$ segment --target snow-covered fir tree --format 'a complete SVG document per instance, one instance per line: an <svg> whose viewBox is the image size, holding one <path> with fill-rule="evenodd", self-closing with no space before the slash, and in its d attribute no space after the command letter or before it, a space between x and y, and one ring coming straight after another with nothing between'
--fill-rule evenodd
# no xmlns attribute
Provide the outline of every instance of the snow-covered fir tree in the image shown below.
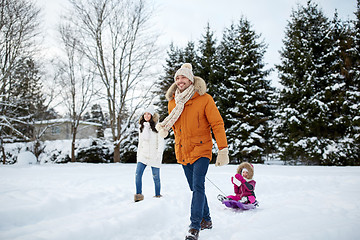
<svg viewBox="0 0 360 240"><path fill-rule="evenodd" d="M98 123L102 124L102 127L99 127L97 131L97 137L104 137L104 129L105 129L107 124L100 104L95 104L91 106L91 114L88 112L85 113L83 119L86 121Z"/></svg>
<svg viewBox="0 0 360 240"><path fill-rule="evenodd" d="M102 108L100 104L95 104L91 106L90 112L86 112L84 115L83 120L87 120L86 121L99 123L105 125L106 125L106 122L104 114L102 110Z"/></svg>
<svg viewBox="0 0 360 240"><path fill-rule="evenodd" d="M264 42L259 40L260 36L256 34L248 20L244 17L239 20L237 24L233 24L224 31L223 38L219 47L219 72L222 79L222 86L216 90L220 93L220 102L219 107L224 120L230 153L230 156L233 162L240 162L244 161L257 162L263 162L269 146L269 130L268 123L272 116L272 103L271 96L274 90L270 85L270 81L265 78L270 74L270 70L265 70L265 64L263 59L266 48Z"/></svg>
<svg viewBox="0 0 360 240"><path fill-rule="evenodd" d="M197 59L198 61L198 56L195 44L193 41L189 41L182 52L183 52L182 55L181 64L188 63L189 63L192 65L194 76L199 75L197 71L199 70ZM181 65L180 66L181 68Z"/></svg>
<svg viewBox="0 0 360 240"><path fill-rule="evenodd" d="M347 84L344 74L346 58L347 30L346 25L337 19L336 14L332 22L326 17L316 3L309 0L305 6L298 5L297 9L292 12L291 19L286 29L286 35L284 41L284 48L280 51L281 57L281 64L277 66L281 83L284 87L280 94L277 118L281 119L281 123L276 129L279 139L281 156L284 161L299 162L310 164L319 164L334 165L342 151L337 143L344 141L344 137L347 131L348 119L345 96Z"/></svg>
<svg viewBox="0 0 360 240"><path fill-rule="evenodd" d="M123 126L124 132L124 136L127 136L122 140L121 145L120 152L121 162L126 163L136 163L136 157L138 142L138 121L134 121L136 122L130 122L126 125Z"/></svg>
<svg viewBox="0 0 360 240"><path fill-rule="evenodd" d="M162 120L166 117L168 113L167 106L167 101L165 97L165 93L174 82L174 81L173 77L177 69L181 63L180 62L181 55L181 51L179 48L175 47L173 43L171 43L168 51L167 52L168 57L167 57L165 65L163 67L163 73L160 77L155 84L155 88L153 92L154 96L156 96L156 100L155 105L157 106L159 114L160 114L160 119Z"/></svg>
<svg viewBox="0 0 360 240"><path fill-rule="evenodd" d="M352 41L351 47L348 51L351 61L351 68L349 72L350 78L348 89L346 93L346 99L347 99L350 112L350 128L348 132L349 136L348 137L349 142L348 149L352 149L350 150L347 155L351 156L350 161L343 164L360 165L360 0L357 0L357 9L355 13L355 21L353 22Z"/></svg>
<svg viewBox="0 0 360 240"><path fill-rule="evenodd" d="M352 109L353 104L349 97L348 93L353 92L353 85L352 62L349 52L351 45L351 27L349 23L341 21L338 17L337 12L335 12L331 25L331 40L333 43L331 52L329 54L329 62L328 64L331 68L331 73L328 77L328 85L325 89L324 94L324 102L328 107L327 115L324 119L327 124L328 135L324 137L323 142L328 144L324 145L324 152L322 155L322 159L320 164L329 165L354 165L356 155L354 151L356 148L354 144L354 138L351 123L354 117Z"/></svg>
<svg viewBox="0 0 360 240"><path fill-rule="evenodd" d="M214 37L214 33L211 31L209 23L208 23L205 34L203 35L199 42L199 56L197 69L197 75L204 79L206 83L207 87L207 92L214 98L216 105L218 102L218 97L219 93L217 90L220 84L221 80L217 75L217 71L216 71L218 59L217 56L217 51L216 40Z"/></svg>
<svg viewBox="0 0 360 240"><path fill-rule="evenodd" d="M323 101L325 87L329 86L327 80L330 73L329 70L325 70L327 61L323 58L328 55L331 49L331 44L324 41L329 41L330 29L330 24L328 20L318 8L316 4L308 2L307 6L298 6L298 9L293 11L291 16L291 20L286 28L286 35L283 41L284 46L280 53L281 55L281 64L278 66L280 81L284 88L281 93L279 101L279 113L278 117L282 120L282 125L277 129L279 134L279 140L283 147L282 152L282 159L287 161L292 160L305 162L306 160L319 162L322 149L319 145L322 141L322 136L325 132L326 124L323 120L328 108ZM313 151L311 149L315 150L318 156L311 156Z"/></svg>
<svg viewBox="0 0 360 240"><path fill-rule="evenodd" d="M22 58L17 61L14 70L11 75L12 80L12 84L7 93L9 97L8 100L10 104L7 109L7 116L11 125L8 129L8 133L14 137L19 137L23 140L28 140L32 138L33 133L32 131L33 127L32 125L35 120L49 119L49 115L47 111L47 106L45 106L45 97L43 96L42 89L41 74L40 76L39 68L31 58ZM20 136L17 131L21 132ZM16 128L16 132L12 130Z"/></svg>

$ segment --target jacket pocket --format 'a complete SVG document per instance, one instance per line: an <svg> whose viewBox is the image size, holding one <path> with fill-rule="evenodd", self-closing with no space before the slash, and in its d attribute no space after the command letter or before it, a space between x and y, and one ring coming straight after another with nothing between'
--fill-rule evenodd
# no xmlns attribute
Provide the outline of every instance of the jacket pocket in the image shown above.
<svg viewBox="0 0 360 240"><path fill-rule="evenodd" d="M210 135L203 135L205 136L200 136L192 137L191 140L191 145L190 156L194 158L197 158L202 157L209 154L210 151L211 153L212 147L212 141Z"/></svg>
<svg viewBox="0 0 360 240"><path fill-rule="evenodd" d="M191 144L195 146L197 146L205 144L211 141L211 136L207 134L202 135L204 136L195 136L191 137Z"/></svg>

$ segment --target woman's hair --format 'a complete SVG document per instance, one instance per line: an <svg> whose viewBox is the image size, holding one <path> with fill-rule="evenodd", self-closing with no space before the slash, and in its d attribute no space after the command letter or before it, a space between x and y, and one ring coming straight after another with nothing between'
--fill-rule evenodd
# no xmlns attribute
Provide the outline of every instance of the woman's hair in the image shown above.
<svg viewBox="0 0 360 240"><path fill-rule="evenodd" d="M152 114L151 117L150 122L149 120L151 130L155 132L156 133L158 132L155 127L155 123L153 119L153 118ZM146 122L146 121L142 115L140 122L140 132L142 132L144 127L144 122Z"/></svg>

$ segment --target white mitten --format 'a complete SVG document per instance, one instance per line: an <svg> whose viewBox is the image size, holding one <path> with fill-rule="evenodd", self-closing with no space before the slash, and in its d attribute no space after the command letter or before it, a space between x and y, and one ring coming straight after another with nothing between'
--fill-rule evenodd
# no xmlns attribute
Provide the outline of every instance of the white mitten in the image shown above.
<svg viewBox="0 0 360 240"><path fill-rule="evenodd" d="M158 123L155 127L157 130L160 137L165 138L168 136L168 131L164 128Z"/></svg>
<svg viewBox="0 0 360 240"><path fill-rule="evenodd" d="M220 150L219 149L216 161L215 166L220 166L227 165L229 163L228 148L224 148Z"/></svg>
<svg viewBox="0 0 360 240"><path fill-rule="evenodd" d="M167 131L164 129L160 129L159 133L158 131L159 135L163 138L166 138L168 135L168 131Z"/></svg>

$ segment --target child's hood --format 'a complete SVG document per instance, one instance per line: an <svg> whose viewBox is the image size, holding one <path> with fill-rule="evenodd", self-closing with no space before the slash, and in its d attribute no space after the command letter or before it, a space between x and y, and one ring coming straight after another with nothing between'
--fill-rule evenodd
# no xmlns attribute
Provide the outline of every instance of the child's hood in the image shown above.
<svg viewBox="0 0 360 240"><path fill-rule="evenodd" d="M237 173L240 174L241 174L243 168L246 168L248 171L248 179L251 179L249 180L253 179L254 173L254 169L253 165L247 162L244 162L240 164L237 170Z"/></svg>

